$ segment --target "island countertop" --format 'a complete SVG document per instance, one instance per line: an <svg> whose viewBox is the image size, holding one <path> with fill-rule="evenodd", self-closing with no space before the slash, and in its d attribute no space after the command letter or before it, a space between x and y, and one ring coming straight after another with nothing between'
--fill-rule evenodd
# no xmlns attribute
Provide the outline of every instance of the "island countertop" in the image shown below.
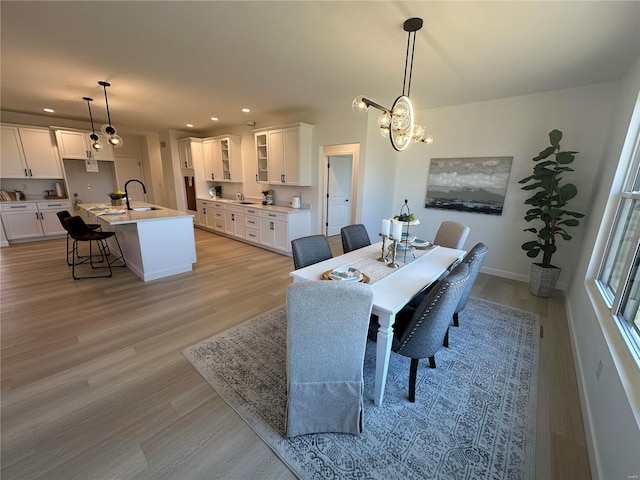
<svg viewBox="0 0 640 480"><path fill-rule="evenodd" d="M97 217L110 225L119 225L149 221L163 220L168 218L191 217L195 215L188 213L163 207L144 202L130 202L132 210L127 210L125 205L115 207L97 203L84 204L80 204L79 207L89 213ZM112 214L108 212L115 210L122 213ZM137 209L146 209L144 210L135 210Z"/></svg>

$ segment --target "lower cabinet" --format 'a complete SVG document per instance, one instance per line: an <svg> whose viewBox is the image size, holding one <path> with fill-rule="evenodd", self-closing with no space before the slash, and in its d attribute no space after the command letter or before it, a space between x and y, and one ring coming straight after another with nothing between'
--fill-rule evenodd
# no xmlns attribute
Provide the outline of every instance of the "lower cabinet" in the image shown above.
<svg viewBox="0 0 640 480"><path fill-rule="evenodd" d="M245 208L245 238L249 241L258 244L260 243L260 227L259 210L254 208Z"/></svg>
<svg viewBox="0 0 640 480"><path fill-rule="evenodd" d="M261 212L260 221L260 240L263 245L286 252L290 250L288 238L288 215L283 213Z"/></svg>
<svg viewBox="0 0 640 480"><path fill-rule="evenodd" d="M211 215L212 217L211 223L208 225L214 230L221 233L225 233L225 218L224 209L225 205L223 203L215 202L214 201Z"/></svg>
<svg viewBox="0 0 640 480"><path fill-rule="evenodd" d="M245 238L245 229L246 231L245 220L244 207L229 206L225 206L224 211L224 230L226 234L241 238Z"/></svg>
<svg viewBox="0 0 640 480"><path fill-rule="evenodd" d="M290 213L251 206L243 206L236 204L198 199L198 224L203 228L271 250L287 255L291 255L291 240L310 234L310 211L298 210Z"/></svg>
<svg viewBox="0 0 640 480"><path fill-rule="evenodd" d="M31 202L4 204L0 205L0 210L5 231L8 240L34 239L40 237L59 235L63 235L67 233L61 225L57 215L57 211L70 210L70 202L50 201L43 201L41 202Z"/></svg>

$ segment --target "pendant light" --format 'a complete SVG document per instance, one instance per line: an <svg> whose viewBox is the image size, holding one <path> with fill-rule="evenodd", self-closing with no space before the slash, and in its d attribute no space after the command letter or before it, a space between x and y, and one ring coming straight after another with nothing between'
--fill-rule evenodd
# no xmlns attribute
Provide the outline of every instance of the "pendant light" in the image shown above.
<svg viewBox="0 0 640 480"><path fill-rule="evenodd" d="M90 103L93 99L89 97L82 97L87 102L89 113L92 131L90 138L92 142L91 146L94 150L98 151L103 147L99 142L99 137L95 132Z"/></svg>
<svg viewBox="0 0 640 480"><path fill-rule="evenodd" d="M356 97L352 104L354 111L361 113L367 112L369 107L371 106L381 111L378 121L382 137L389 137L393 148L397 151L404 151L410 143L422 142L427 143L433 143L433 137L425 135L425 128L415 123L413 105L409 96L411 84L416 32L422 28L423 22L422 18L410 18L404 22L403 28L408 34L407 48L406 52L402 94L396 98L391 109L383 106L363 96ZM412 57L409 63L409 53Z"/></svg>
<svg viewBox="0 0 640 480"><path fill-rule="evenodd" d="M107 142L114 148L120 148L123 144L122 138L117 135L116 129L112 126L110 116L106 87L110 86L110 83L104 81L100 81L97 83L103 87L104 91L105 101L108 118L108 124L102 126L102 131L107 137Z"/></svg>

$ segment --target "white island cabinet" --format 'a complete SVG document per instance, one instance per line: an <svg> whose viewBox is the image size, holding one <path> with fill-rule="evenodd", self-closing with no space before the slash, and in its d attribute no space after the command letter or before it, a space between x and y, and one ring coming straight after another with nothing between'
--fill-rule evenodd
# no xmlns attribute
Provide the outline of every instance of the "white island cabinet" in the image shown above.
<svg viewBox="0 0 640 480"><path fill-rule="evenodd" d="M134 202L131 207L135 209L127 211L125 206L117 215L105 214L104 208L96 204L80 204L86 222L100 223L104 231L115 231L126 261L127 267L143 280L148 281L191 271L196 259L195 239L193 225L193 215L159 206ZM150 210L138 211L140 207L150 207Z"/></svg>

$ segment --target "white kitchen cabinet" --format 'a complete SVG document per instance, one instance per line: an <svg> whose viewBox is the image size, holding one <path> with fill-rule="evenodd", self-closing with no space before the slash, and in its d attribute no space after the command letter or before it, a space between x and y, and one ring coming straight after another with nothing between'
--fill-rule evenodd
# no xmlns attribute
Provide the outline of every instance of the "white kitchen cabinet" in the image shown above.
<svg viewBox="0 0 640 480"><path fill-rule="evenodd" d="M227 182L242 182L242 168L241 147L240 138L236 136L228 135L221 137L208 138L203 140L204 177L206 181Z"/></svg>
<svg viewBox="0 0 640 480"><path fill-rule="evenodd" d="M204 175L205 180L210 181L223 181L222 159L219 139L205 139L202 143L203 153Z"/></svg>
<svg viewBox="0 0 640 480"><path fill-rule="evenodd" d="M225 205L220 202L213 202L213 206L212 211L213 220L210 226L216 231L221 233L225 233L225 211L224 213Z"/></svg>
<svg viewBox="0 0 640 480"><path fill-rule="evenodd" d="M268 183L304 186L311 186L311 180L313 125L303 123L299 123L294 125L263 130L255 133L257 162L257 182L263 181L264 175L260 170L266 167L268 171ZM262 145L266 137L266 155L265 149Z"/></svg>
<svg viewBox="0 0 640 480"><path fill-rule="evenodd" d="M226 234L241 238L245 238L246 233L245 218L244 207L227 205L224 209L225 223L225 228L224 230Z"/></svg>
<svg viewBox="0 0 640 480"><path fill-rule="evenodd" d="M212 203L205 200L197 200L197 215L196 217L198 225L206 227L209 226L207 220L207 212L212 209Z"/></svg>
<svg viewBox="0 0 640 480"><path fill-rule="evenodd" d="M100 133L97 133L102 148L97 151L91 147L93 142L90 137L90 132L64 130L56 130L55 135L60 157L63 159L95 160L114 161L113 147L107 141L107 137Z"/></svg>
<svg viewBox="0 0 640 480"><path fill-rule="evenodd" d="M260 223L259 210L255 208L251 207L245 207L245 239L254 243L260 243Z"/></svg>
<svg viewBox="0 0 640 480"><path fill-rule="evenodd" d="M194 168L194 164L199 163L202 159L203 152L202 149L202 139L192 137L188 137L177 141L179 153L180 165L182 169L190 169Z"/></svg>
<svg viewBox="0 0 640 480"><path fill-rule="evenodd" d="M260 221L260 240L263 245L286 252L290 251L290 248L288 238L288 215L285 213L261 212Z"/></svg>
<svg viewBox="0 0 640 480"><path fill-rule="evenodd" d="M69 202L43 202L29 202L4 204L0 205L0 210L5 231L8 240L17 240L50 236L55 235L62 235L66 233L57 216L57 211L68 210L71 208Z"/></svg>
<svg viewBox="0 0 640 480"><path fill-rule="evenodd" d="M261 183L269 183L269 172L268 168L269 164L268 147L268 132L254 133L255 140L256 156L257 167L256 176L256 182Z"/></svg>
<svg viewBox="0 0 640 480"><path fill-rule="evenodd" d="M52 132L48 129L2 125L1 150L1 162L0 175L4 178L49 179L63 179L62 169Z"/></svg>

